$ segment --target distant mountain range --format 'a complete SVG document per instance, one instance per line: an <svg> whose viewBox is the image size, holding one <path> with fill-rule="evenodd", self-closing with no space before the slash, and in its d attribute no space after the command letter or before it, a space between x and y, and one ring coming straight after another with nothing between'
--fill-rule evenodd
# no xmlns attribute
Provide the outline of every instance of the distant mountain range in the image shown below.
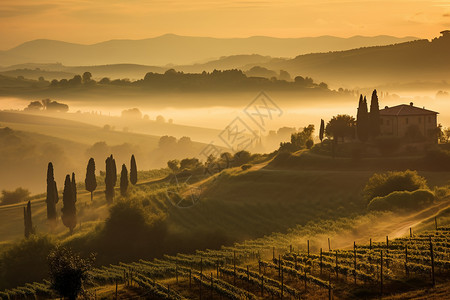
<svg viewBox="0 0 450 300"><path fill-rule="evenodd" d="M168 34L158 37L140 40L112 40L90 45L84 45L44 39L26 42L12 49L0 52L0 66L8 66L16 64L33 63L60 63L75 66L117 64L138 64L158 66L165 66L169 64L182 65L207 62L225 56L248 54L258 54L263 56L282 57L294 57L302 54L346 50L355 48L399 43L418 39L414 37L406 37L400 38L389 36L378 36L372 37L356 36L348 38L343 38L330 36L295 38L278 38L259 36L244 38L226 38L192 37Z"/></svg>
<svg viewBox="0 0 450 300"><path fill-rule="evenodd" d="M90 71L95 79L99 79L103 77L119 78L142 79L147 72L163 73L170 68L185 72L199 73L205 71L210 72L214 70L241 69L250 76L271 77L283 70L289 72L293 80L296 76L311 77L318 82L327 82L332 88L342 87L346 88L369 87L384 85L396 85L417 82L450 82L450 34L431 40L417 40L383 46L362 47L350 50L298 55L294 58L277 58L256 54L244 55L246 54L226 56L202 63L160 67L134 64L119 64L88 66L65 66L61 64L23 64L0 68L0 74L13 77L22 76L26 78L36 79L41 76L48 80L66 78L70 78L77 74L81 74L86 71ZM258 66L259 73L251 69Z"/></svg>

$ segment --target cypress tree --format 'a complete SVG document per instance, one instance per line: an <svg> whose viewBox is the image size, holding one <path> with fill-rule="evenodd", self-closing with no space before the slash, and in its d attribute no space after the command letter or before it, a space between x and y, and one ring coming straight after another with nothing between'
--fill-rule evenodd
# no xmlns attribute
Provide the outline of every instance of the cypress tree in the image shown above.
<svg viewBox="0 0 450 300"><path fill-rule="evenodd" d="M114 160L112 155L105 160L106 166L105 187L105 194L107 203L112 203L114 198L114 193L115 195L114 188L116 183L117 177L115 164L115 160Z"/></svg>
<svg viewBox="0 0 450 300"><path fill-rule="evenodd" d="M71 182L73 194L74 202L78 201L77 200L77 191L75 177L75 173L72 173L72 180Z"/></svg>
<svg viewBox="0 0 450 300"><path fill-rule="evenodd" d="M73 186L69 174L67 174L65 180L63 195L63 203L62 214L61 218L64 225L69 228L71 234L72 234L77 222L76 214L76 210L75 199L73 192Z"/></svg>
<svg viewBox="0 0 450 300"><path fill-rule="evenodd" d="M376 89L375 89L372 94L370 108L369 120L370 126L370 136L374 138L380 135L380 129L381 121L379 109L379 103Z"/></svg>
<svg viewBox="0 0 450 300"><path fill-rule="evenodd" d="M130 171L130 181L134 186L137 182L137 168L136 164L135 157L134 155L131 156Z"/></svg>
<svg viewBox="0 0 450 300"><path fill-rule="evenodd" d="M30 235L35 233L32 223L31 204L30 200L29 202L28 200L27 206L23 208L24 216L25 233L25 237L28 238Z"/></svg>
<svg viewBox="0 0 450 300"><path fill-rule="evenodd" d="M358 109L357 116L357 136L359 140L363 142L367 141L369 132L369 118L368 113L367 102L366 98L361 95L360 96Z"/></svg>
<svg viewBox="0 0 450 300"><path fill-rule="evenodd" d="M47 211L47 219L52 221L56 221L57 216L56 209L56 204L59 200L58 195L56 183L54 179L54 173L53 164L49 161L47 172L47 193L46 197Z"/></svg>
<svg viewBox="0 0 450 300"><path fill-rule="evenodd" d="M128 172L126 167L124 163L122 166L120 181L120 190L122 197L125 197L127 193L128 185Z"/></svg>
<svg viewBox="0 0 450 300"><path fill-rule="evenodd" d="M319 137L321 142L323 141L325 126L324 125L324 121L325 120L321 119L320 129L319 133Z"/></svg>
<svg viewBox="0 0 450 300"><path fill-rule="evenodd" d="M85 189L91 193L91 201L93 201L93 193L95 190L97 186L96 178L95 173L95 162L93 158L90 158L87 166L85 182Z"/></svg>

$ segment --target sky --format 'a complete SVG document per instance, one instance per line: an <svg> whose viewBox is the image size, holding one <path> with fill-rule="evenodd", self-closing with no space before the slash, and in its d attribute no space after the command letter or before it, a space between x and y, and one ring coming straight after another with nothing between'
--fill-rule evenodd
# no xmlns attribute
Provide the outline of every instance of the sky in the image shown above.
<svg viewBox="0 0 450 300"><path fill-rule="evenodd" d="M368 0L345 1L333 0L278 0L274 1L258 0L235 1L209 0L99 0L92 1L82 0L63 0L57 1L35 0L0 0L0 50L6 50L33 39L51 39L84 44L91 44L112 39L144 39L169 33L192 36L229 37L267 36L282 37L299 37L329 35L347 37L356 35L373 36L377 35L412 36L432 39L445 29L450 29L450 0L437 0L425 1L403 0L376 1Z"/></svg>

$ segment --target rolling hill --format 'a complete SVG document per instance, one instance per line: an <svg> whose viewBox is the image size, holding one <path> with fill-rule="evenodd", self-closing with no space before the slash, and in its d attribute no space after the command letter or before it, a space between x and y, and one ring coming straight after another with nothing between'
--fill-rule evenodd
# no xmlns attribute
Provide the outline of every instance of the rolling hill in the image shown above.
<svg viewBox="0 0 450 300"><path fill-rule="evenodd" d="M163 66L169 64L182 65L209 61L226 55L255 54L278 57L293 57L300 54L318 52L343 50L366 46L383 45L403 42L418 39L414 37L397 38L390 36L380 36L370 37L356 36L348 38L342 38L330 36L295 38L278 38L259 36L244 38L226 38L192 37L168 34L158 37L140 40L112 40L90 45L84 45L52 40L35 40L24 43L12 49L0 52L0 65L6 66L15 64L32 63L53 63L58 62L68 65L97 65L126 63Z"/></svg>
<svg viewBox="0 0 450 300"><path fill-rule="evenodd" d="M345 51L300 55L293 59L267 63L261 66L275 70L283 69L293 74L305 74L319 81L323 81L336 86L373 86L381 84L390 84L417 81L433 81L437 82L450 80L450 35L435 38L431 41L421 40L385 46L367 47Z"/></svg>

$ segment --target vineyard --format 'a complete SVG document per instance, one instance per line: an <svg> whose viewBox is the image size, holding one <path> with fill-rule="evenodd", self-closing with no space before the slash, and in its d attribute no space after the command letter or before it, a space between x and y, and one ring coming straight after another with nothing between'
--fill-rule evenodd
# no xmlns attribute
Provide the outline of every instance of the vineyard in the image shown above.
<svg viewBox="0 0 450 300"><path fill-rule="evenodd" d="M328 249L322 249L317 253L310 252L310 243L303 245L283 245L283 235L270 239L259 239L216 250L198 251L194 254L180 254L159 259L105 266L91 270L90 292L95 294L96 288L107 285L117 286L133 287L139 289L141 295L159 299L295 299L305 298L328 299L354 297L377 298L401 290L411 290L411 282L417 288L434 286L438 283L447 283L450 273L450 228L439 228L435 230L402 238L375 242L370 241L365 245L353 244L353 249L332 249L328 239ZM50 288L50 282L45 281L41 283L31 283L21 287L0 292L1 299L47 298L56 296Z"/></svg>

